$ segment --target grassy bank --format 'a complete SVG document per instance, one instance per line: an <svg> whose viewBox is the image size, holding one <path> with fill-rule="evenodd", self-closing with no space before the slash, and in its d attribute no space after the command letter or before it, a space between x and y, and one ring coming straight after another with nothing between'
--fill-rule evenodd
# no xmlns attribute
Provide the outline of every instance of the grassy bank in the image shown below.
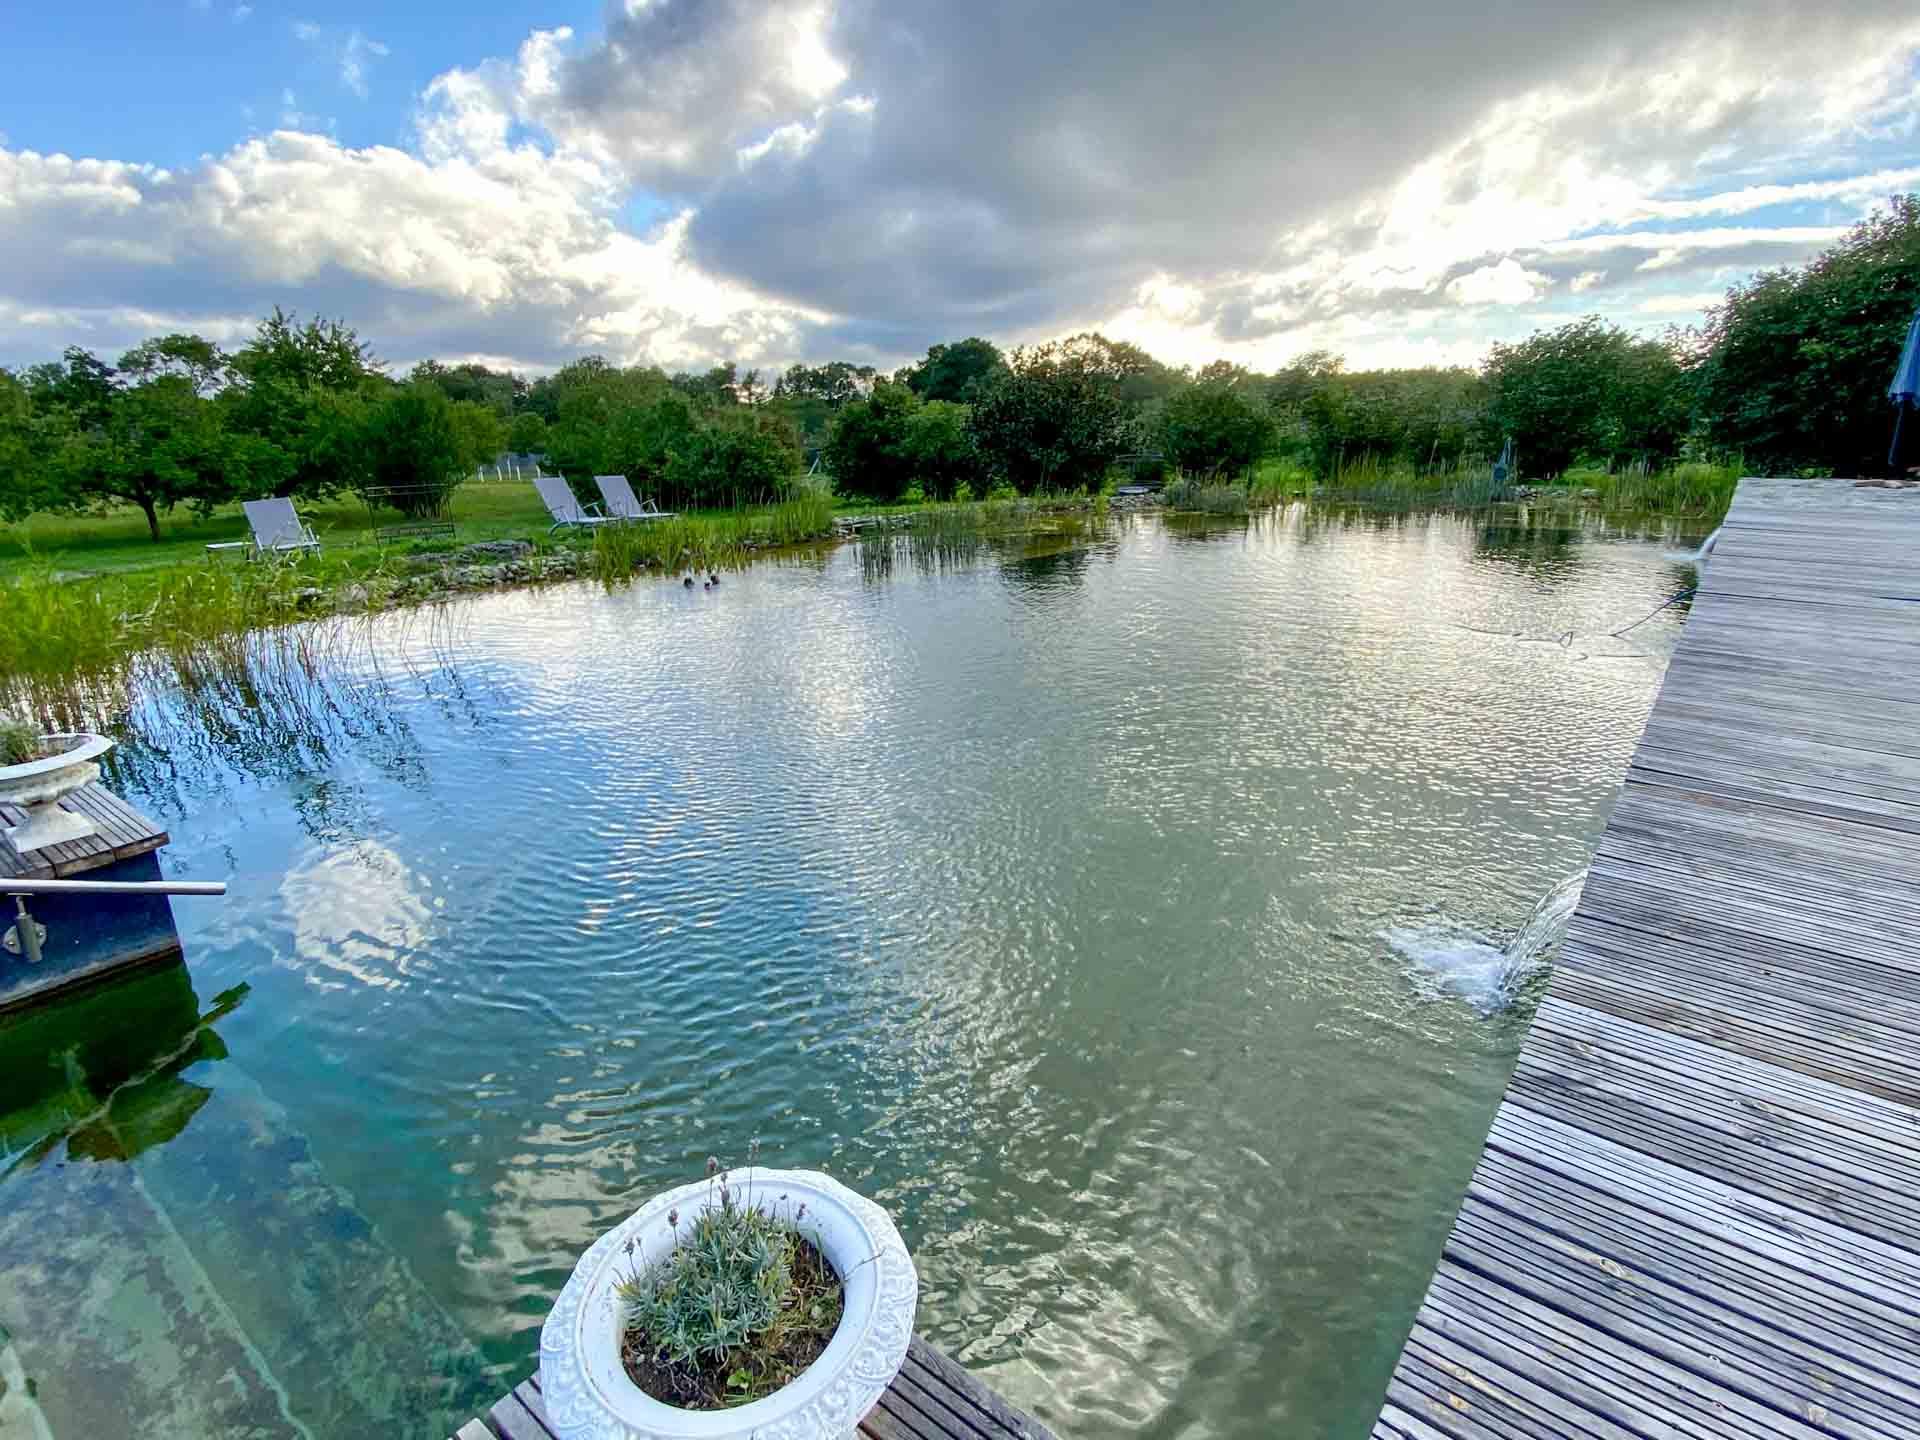
<svg viewBox="0 0 1920 1440"><path fill-rule="evenodd" d="M1178 508L1227 513L1298 497L1403 508L1470 508L1517 499L1716 522L1723 517L1742 472L1739 464L1717 465L1693 462L1654 472L1611 472L1595 469L1574 469L1552 482L1519 481L1504 487L1496 483L1489 463L1427 469L1368 460L1337 466L1331 474L1319 477L1291 462L1270 459L1257 466L1249 482L1231 485L1170 484L1167 498Z"/></svg>
<svg viewBox="0 0 1920 1440"><path fill-rule="evenodd" d="M64 575L96 575L208 561L207 544L245 540L250 533L239 505L222 506L204 520L183 509L163 520L161 541L150 540L143 515L129 507L103 513L37 515L0 529L0 578L44 565ZM530 483L470 483L454 493L452 512L459 543L543 536L552 523ZM322 502L298 502L301 517L310 523L330 554L403 548L379 544L367 508L353 495ZM386 511L381 525L398 523L398 516Z"/></svg>
<svg viewBox="0 0 1920 1440"><path fill-rule="evenodd" d="M52 554L14 554L0 574L0 688L110 676L136 654L171 656L177 669L195 663L194 657L252 631L347 610L360 611L439 594L441 568L460 548L481 540L520 539L535 547L503 580L587 573L612 582L643 568L716 568L738 562L754 551L830 536L833 510L828 496L810 494L782 504L684 516L549 538L542 520L495 505L478 524L461 512L457 539L384 546L339 527L321 552L266 563L206 559L202 540L144 543L161 554L150 564L134 564L122 554L112 518L92 521L102 533L68 528L65 547ZM75 573L75 565L98 556L107 558L97 569Z"/></svg>
<svg viewBox="0 0 1920 1440"><path fill-rule="evenodd" d="M831 535L835 507L829 495L809 493L778 504L736 511L698 513L639 524L603 527L594 532L592 572L608 583L618 583L642 569L691 570L715 569L738 564L754 551L804 543Z"/></svg>

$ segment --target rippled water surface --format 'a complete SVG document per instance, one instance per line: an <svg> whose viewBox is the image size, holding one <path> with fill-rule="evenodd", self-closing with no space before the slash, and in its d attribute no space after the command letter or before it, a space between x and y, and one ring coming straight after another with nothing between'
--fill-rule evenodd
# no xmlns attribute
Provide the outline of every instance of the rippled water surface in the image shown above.
<svg viewBox="0 0 1920 1440"><path fill-rule="evenodd" d="M1486 1015L1471 967L1588 855L1657 685L1679 612L1608 639L1690 579L1666 535L1291 512L1229 527L1126 521L1089 545L995 551L965 562L864 564L856 548L757 566L709 594L662 582L487 596L438 621L380 620L367 653L272 698L272 718L230 726L231 710L159 698L116 778L172 829L168 873L231 882L225 902L178 902L190 974L6 1033L7 1065L30 1075L1 1124L14 1157L0 1186L0 1316L56 1436L148 1433L96 1394L103 1374L215 1432L356 1435L366 1411L423 1436L531 1368L542 1314L589 1239L650 1194L759 1139L769 1161L827 1169L891 1207L920 1265L922 1330L1065 1436L1364 1436L1518 1047L1526 1006ZM129 1059L98 1040L116 1010L141 1016Z"/></svg>

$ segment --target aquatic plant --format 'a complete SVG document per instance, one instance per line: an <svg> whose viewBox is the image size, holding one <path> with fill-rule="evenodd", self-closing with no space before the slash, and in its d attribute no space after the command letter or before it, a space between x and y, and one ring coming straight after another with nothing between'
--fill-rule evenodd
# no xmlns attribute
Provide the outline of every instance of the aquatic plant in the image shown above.
<svg viewBox="0 0 1920 1440"><path fill-rule="evenodd" d="M1218 514L1246 514L1251 504L1248 490L1245 486L1229 482L1209 481L1203 478L1183 475L1167 484L1163 493L1166 504L1170 509Z"/></svg>
<svg viewBox="0 0 1920 1440"><path fill-rule="evenodd" d="M1496 480L1491 463L1473 460L1423 468L1406 461L1388 461L1370 454L1351 461L1336 462L1330 474L1315 483L1314 492L1323 498L1398 506L1470 507L1494 503L1507 498L1506 487Z"/></svg>
<svg viewBox="0 0 1920 1440"><path fill-rule="evenodd" d="M708 1159L709 1203L683 1227L677 1210L669 1215L675 1247L654 1264L629 1276L616 1287L624 1312L623 1360L636 1383L656 1398L687 1408L714 1409L757 1400L791 1382L826 1347L845 1308L841 1280L803 1231L805 1204L789 1215L779 1214L777 1201L754 1195L750 1168L758 1153L752 1146L746 1195L738 1194L716 1160Z"/></svg>
<svg viewBox="0 0 1920 1440"><path fill-rule="evenodd" d="M711 515L685 515L640 523L599 526L594 533L590 567L595 577L610 585L624 582L640 569L709 569L738 564L752 551L805 543L831 536L834 506L829 495L813 490L803 490L790 499L769 506Z"/></svg>
<svg viewBox="0 0 1920 1440"><path fill-rule="evenodd" d="M1696 461L1686 462L1664 470L1630 467L1611 472L1597 468L1569 470L1560 482L1572 494L1593 490L1590 502L1604 509L1643 511L1700 517L1716 521L1725 515L1744 468L1739 461L1721 464Z"/></svg>

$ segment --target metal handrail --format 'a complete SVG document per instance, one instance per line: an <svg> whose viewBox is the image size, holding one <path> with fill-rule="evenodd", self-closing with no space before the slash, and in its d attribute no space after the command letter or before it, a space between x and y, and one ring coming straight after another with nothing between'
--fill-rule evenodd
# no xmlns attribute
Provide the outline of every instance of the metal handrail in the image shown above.
<svg viewBox="0 0 1920 1440"><path fill-rule="evenodd" d="M0 894L12 898L18 917L5 933L4 947L21 955L30 965L42 962L46 928L31 915L27 902L29 896L105 894L212 896L225 895L227 888L225 882L161 881L157 882L13 878L0 880Z"/></svg>
<svg viewBox="0 0 1920 1440"><path fill-rule="evenodd" d="M150 882L13 878L0 880L0 894L28 896L95 893L102 894L142 894L208 896L224 895L227 890L226 882L202 882L170 881Z"/></svg>

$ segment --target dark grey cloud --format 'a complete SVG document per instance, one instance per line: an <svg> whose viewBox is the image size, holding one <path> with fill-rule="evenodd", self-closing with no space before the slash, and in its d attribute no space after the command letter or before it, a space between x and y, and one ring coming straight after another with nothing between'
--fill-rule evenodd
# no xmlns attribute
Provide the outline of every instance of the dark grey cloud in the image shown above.
<svg viewBox="0 0 1920 1440"><path fill-rule="evenodd" d="M1513 5L1075 0L1041 6L1007 0L655 0L608 6L602 34L533 33L517 55L443 73L424 91L410 148L344 147L322 136L273 133L179 170L0 151L0 363L42 357L78 334L106 350L163 326L241 327L274 303L349 317L387 356L486 354L544 367L589 350L671 366L849 356L889 365L963 333L1013 339L1107 322L1200 361L1208 344L1254 346L1269 357L1320 345L1394 355L1461 354L1558 306L1664 314L1750 268L1802 260L1815 243L1778 227L1777 198L1722 193L1809 176L1834 179L1827 225L1860 214L1859 176L1911 163L1920 21L1906 0L1839 0L1817 11L1761 0L1730 10L1693 0ZM1668 255L1631 236L1571 237L1668 225L1715 234ZM643 235L619 216L665 216ZM1689 210L1650 200L1718 196Z"/></svg>
<svg viewBox="0 0 1920 1440"><path fill-rule="evenodd" d="M1114 310L1146 276L1163 271L1205 282L1273 264L1289 228L1354 207L1436 151L1462 140L1493 106L1535 87L1629 74L1654 76L1677 45L1739 40L1780 67L1802 15L1789 4L1726 7L1672 0L1623 0L1605 7L1559 0L1525 6L1263 3L1259 0L1204 6L1105 0L1037 7L1010 0L956 6L932 0L857 1L841 10L827 38L850 71L845 90L872 98L872 112L830 108L811 123L813 142L717 176L691 231L696 259L785 299L867 319L875 334L921 340L990 324L1016 330ZM1577 111L1554 135L1628 168L1692 157L1753 135L1768 102L1757 83L1703 114ZM1485 157L1470 144L1456 156L1450 199L1471 204ZM1906 7L1866 0L1844 6L1849 23L1898 21Z"/></svg>

